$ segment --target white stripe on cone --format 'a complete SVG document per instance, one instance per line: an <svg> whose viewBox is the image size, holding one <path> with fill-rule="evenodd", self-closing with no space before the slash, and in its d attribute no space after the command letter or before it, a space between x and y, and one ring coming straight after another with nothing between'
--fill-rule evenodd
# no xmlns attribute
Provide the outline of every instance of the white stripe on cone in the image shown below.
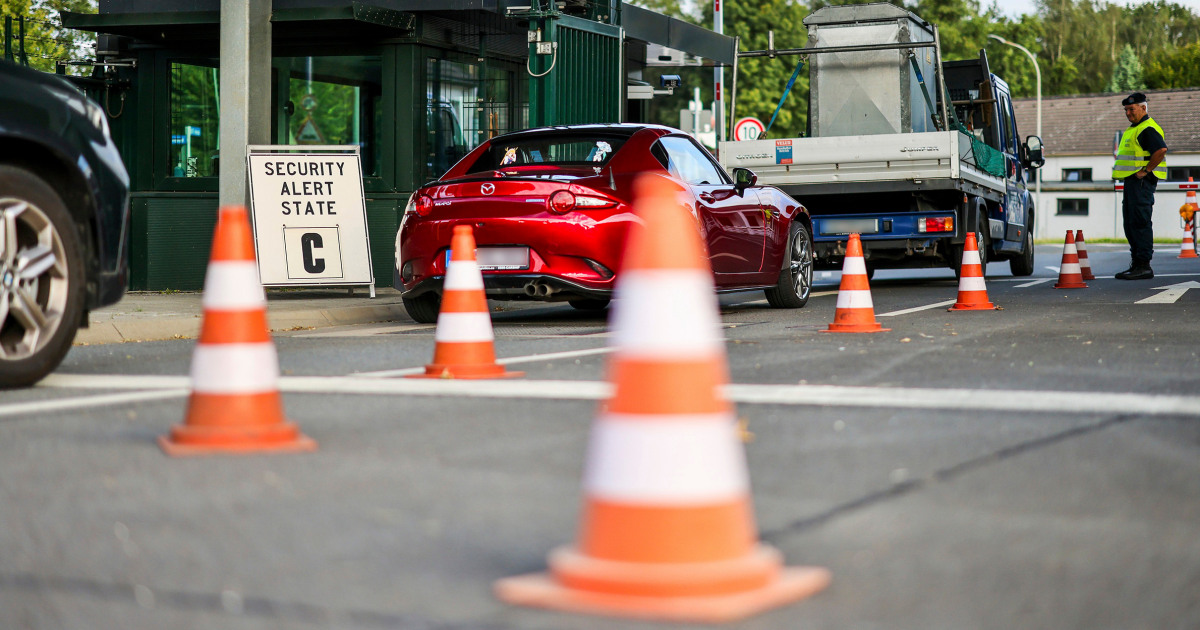
<svg viewBox="0 0 1200 630"><path fill-rule="evenodd" d="M678 358L716 356L723 348L717 304L711 275L701 270L639 270L624 272L615 290L616 299L612 315L613 344L622 356L637 356Z"/></svg>
<svg viewBox="0 0 1200 630"><path fill-rule="evenodd" d="M842 273L844 275L867 275L864 257L858 256L845 258Z"/></svg>
<svg viewBox="0 0 1200 630"><path fill-rule="evenodd" d="M451 260L448 265L447 272L443 285L443 290L483 290L482 274L475 261L459 261Z"/></svg>
<svg viewBox="0 0 1200 630"><path fill-rule="evenodd" d="M873 308L873 304L870 291L868 290L842 290L838 293L836 309L859 308Z"/></svg>
<svg viewBox="0 0 1200 630"><path fill-rule="evenodd" d="M959 291L986 291L986 286L984 278L976 276L972 277L966 276L961 276L959 287Z"/></svg>
<svg viewBox="0 0 1200 630"><path fill-rule="evenodd" d="M1081 274L1081 269L1079 263L1062 263L1060 270L1060 274L1064 274L1068 275L1075 274Z"/></svg>
<svg viewBox="0 0 1200 630"><path fill-rule="evenodd" d="M435 342L475 342L494 341L490 315L485 312L467 312L453 313L441 312L438 317L435 335Z"/></svg>
<svg viewBox="0 0 1200 630"><path fill-rule="evenodd" d="M272 341L256 343L210 344L201 343L195 346L191 365L192 387L197 392L220 394L266 393L276 390L279 373L277 353Z"/></svg>
<svg viewBox="0 0 1200 630"><path fill-rule="evenodd" d="M660 421L641 416L609 413L601 416L592 428L583 487L589 497L623 503L662 505L693 505L726 502L748 495L749 483L745 460L732 414L672 415Z"/></svg>
<svg viewBox="0 0 1200 630"><path fill-rule="evenodd" d="M981 262L978 250L966 250L963 252L962 263L964 265L970 264L977 265L981 265Z"/></svg>
<svg viewBox="0 0 1200 630"><path fill-rule="evenodd" d="M260 281L256 263L252 261L211 261L207 268L202 297L203 308L207 310L255 310L263 308L266 303L264 291Z"/></svg>

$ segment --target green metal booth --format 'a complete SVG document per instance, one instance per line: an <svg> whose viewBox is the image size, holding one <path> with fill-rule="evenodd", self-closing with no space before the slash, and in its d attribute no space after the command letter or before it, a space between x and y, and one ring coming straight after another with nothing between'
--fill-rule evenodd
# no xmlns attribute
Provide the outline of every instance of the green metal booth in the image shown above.
<svg viewBox="0 0 1200 630"><path fill-rule="evenodd" d="M630 105L628 85L638 84L650 44L687 52L714 64L731 65L735 54L732 38L617 1L510 0L274 0L272 8L272 71L271 90L273 144L360 145L374 276L379 285L391 284L395 233L409 195L417 186L436 177L482 140L507 131L544 125L638 120L640 108ZM98 32L96 70L80 83L103 106L133 181L133 215L130 254L131 290L196 290L202 286L218 204L219 48L220 0L99 0L99 14L62 14L65 27Z"/></svg>

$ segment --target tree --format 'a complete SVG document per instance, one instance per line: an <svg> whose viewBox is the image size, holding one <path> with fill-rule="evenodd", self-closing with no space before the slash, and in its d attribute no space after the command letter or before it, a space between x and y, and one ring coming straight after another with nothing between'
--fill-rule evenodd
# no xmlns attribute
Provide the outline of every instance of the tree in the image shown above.
<svg viewBox="0 0 1200 630"><path fill-rule="evenodd" d="M1193 87L1200 87L1200 42L1195 42L1179 48L1165 50L1151 56L1145 67L1144 76L1147 89L1169 89Z"/></svg>
<svg viewBox="0 0 1200 630"><path fill-rule="evenodd" d="M60 15L62 11L96 13L96 0L0 0L0 15L13 19L12 33L14 58L18 55L20 46L18 41L20 18L24 18L24 50L30 66L43 71L54 72L57 61L88 59L94 55L95 34L62 28ZM67 66L70 74L89 74L92 68L83 66Z"/></svg>
<svg viewBox="0 0 1200 630"><path fill-rule="evenodd" d="M1146 87L1143 78L1143 67L1132 46L1126 43L1114 67L1112 75L1107 88L1107 92L1126 92L1142 90Z"/></svg>

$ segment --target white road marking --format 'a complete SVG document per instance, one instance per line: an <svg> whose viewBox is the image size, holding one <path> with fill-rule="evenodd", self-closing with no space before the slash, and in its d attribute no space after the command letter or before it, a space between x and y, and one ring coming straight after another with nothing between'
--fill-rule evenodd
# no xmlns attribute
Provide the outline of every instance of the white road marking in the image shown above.
<svg viewBox="0 0 1200 630"><path fill-rule="evenodd" d="M1056 266L1044 266L1044 268L1049 270L1056 274L1060 274L1060 267Z"/></svg>
<svg viewBox="0 0 1200 630"><path fill-rule="evenodd" d="M0 405L0 417L21 416L32 417L43 414L82 408L90 408L181 397L190 394L188 389L155 389L148 391L139 391L78 397L43 401L34 401L4 405Z"/></svg>
<svg viewBox="0 0 1200 630"><path fill-rule="evenodd" d="M1026 288L1053 281L1056 280L1053 278L1042 278L1014 286L1014 288Z"/></svg>
<svg viewBox="0 0 1200 630"><path fill-rule="evenodd" d="M804 406L977 410L1030 413L1052 413L1166 415L1200 416L1200 397L1102 392L973 389L948 389L820 385L731 384L725 388L725 394L735 403ZM512 399L603 400L612 395L611 383L595 381L533 380L423 380L309 376L280 378L281 391L292 393L456 397ZM137 375L117 376L58 375L44 380L38 387L59 387L117 389L167 389L172 381ZM81 406L94 406L111 395L85 398ZM140 393L147 395L157 393L162 397L177 396L187 393L179 390Z"/></svg>
<svg viewBox="0 0 1200 630"><path fill-rule="evenodd" d="M498 364L507 365L536 362L596 355L612 352L615 348L611 347L598 348L531 355L501 359L497 359ZM357 373L352 377L383 378L423 373L426 369L423 367L381 371Z"/></svg>
<svg viewBox="0 0 1200 630"><path fill-rule="evenodd" d="M936 308L950 306L956 303L956 300L945 301L918 307L878 314L877 317L886 317L902 315Z"/></svg>
<svg viewBox="0 0 1200 630"><path fill-rule="evenodd" d="M1200 283L1193 281L1189 281L1172 285L1154 288L1153 290L1162 292L1157 294L1135 302L1137 304L1172 304L1178 301L1189 289L1200 288Z"/></svg>

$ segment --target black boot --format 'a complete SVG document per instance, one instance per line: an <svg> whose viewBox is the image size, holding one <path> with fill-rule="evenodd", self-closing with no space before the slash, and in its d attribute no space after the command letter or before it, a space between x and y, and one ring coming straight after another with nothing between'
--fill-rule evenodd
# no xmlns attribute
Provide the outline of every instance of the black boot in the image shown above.
<svg viewBox="0 0 1200 630"><path fill-rule="evenodd" d="M1140 261L1133 261L1130 268L1115 275L1116 279L1127 280L1144 280L1153 278L1154 274L1148 262Z"/></svg>

